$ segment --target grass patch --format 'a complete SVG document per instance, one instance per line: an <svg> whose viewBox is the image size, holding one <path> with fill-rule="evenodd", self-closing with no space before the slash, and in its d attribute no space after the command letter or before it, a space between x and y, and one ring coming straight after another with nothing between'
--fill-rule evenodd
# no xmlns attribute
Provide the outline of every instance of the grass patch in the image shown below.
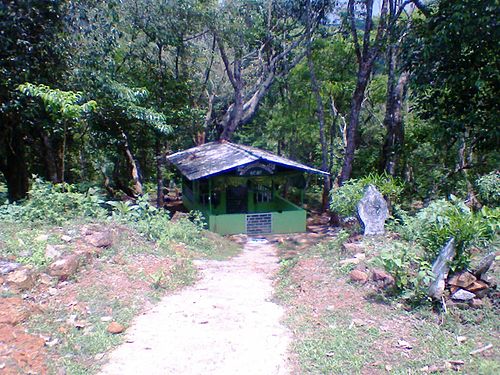
<svg viewBox="0 0 500 375"><path fill-rule="evenodd" d="M295 336L292 348L296 358L297 374L354 374L385 371L389 368L391 374L409 374L420 373L425 366L442 366L451 360L465 361L461 371L469 374L500 374L499 350L500 344L500 323L497 310L487 302L481 310L450 308L447 314L437 315L430 305L423 305L418 310L406 311L403 304L380 293L378 300L372 297L377 293L357 284L347 284L351 288L362 288L357 291L359 296L350 308L343 303L342 309L335 309L335 299L318 302L302 293L309 293L294 283L295 268L300 266L301 261L306 261L307 267L298 269L301 280L311 260L318 259L316 265L327 268L327 272L316 273L317 268L313 267L309 287L315 289L339 285L340 289L346 285L335 281L343 278L345 283L347 269L339 268L339 260L345 257L341 246L344 239L338 239L317 245L300 254L282 260L276 287L276 298L289 309L286 322ZM469 353L488 344L492 344L494 348L475 356ZM398 339L411 341L412 349L398 348ZM353 324L353 320L360 317L371 323L358 326ZM457 336L466 336L464 343L457 340ZM456 373L450 369L448 373Z"/></svg>

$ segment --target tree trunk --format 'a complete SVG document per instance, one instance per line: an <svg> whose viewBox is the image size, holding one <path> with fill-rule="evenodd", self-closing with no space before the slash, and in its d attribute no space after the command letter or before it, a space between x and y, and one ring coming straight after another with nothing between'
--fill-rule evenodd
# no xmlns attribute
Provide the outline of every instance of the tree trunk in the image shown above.
<svg viewBox="0 0 500 375"><path fill-rule="evenodd" d="M44 159L46 170L46 178L53 183L60 183L61 181L60 177L58 174L58 170L57 166L56 155L50 138L46 132L42 130L40 133L40 137L42 141L44 153Z"/></svg>
<svg viewBox="0 0 500 375"><path fill-rule="evenodd" d="M384 144L382 149L382 153L380 161L380 171L385 171L395 177L398 165L401 155L404 142L404 131L402 111L404 101L406 96L409 73L405 71L401 73L396 84L397 56L397 46L391 45L388 50L388 81L387 86L386 109L384 120L384 125L386 128L386 135Z"/></svg>
<svg viewBox="0 0 500 375"><path fill-rule="evenodd" d="M366 87L367 87L373 64L368 62L359 65L358 76L355 90L351 102L351 106L349 122L346 131L346 141L347 141L343 164L340 174L338 182L340 186L350 178L351 176L354 159L354 154L357 146L356 143L356 134L358 130L360 113L363 100L364 100Z"/></svg>
<svg viewBox="0 0 500 375"><path fill-rule="evenodd" d="M26 197L29 188L27 164L25 158L25 147L22 134L20 133L20 129L15 125L4 124L5 128L11 130L6 132L5 137L3 141L5 146L5 159L0 161L0 170L3 174L6 180L8 191L8 199L10 203L17 201Z"/></svg>
<svg viewBox="0 0 500 375"><path fill-rule="evenodd" d="M155 146L156 161L157 195L157 208L163 207L164 203L164 196L163 175L162 171L163 159L163 155L160 137L157 135Z"/></svg>
<svg viewBox="0 0 500 375"><path fill-rule="evenodd" d="M130 172L133 183L133 191L135 196L139 196L143 194L142 180L140 174L138 164L134 157L132 153L128 141L128 137L122 129L121 133L124 140L122 146L126 157L126 161L129 167Z"/></svg>
<svg viewBox="0 0 500 375"><path fill-rule="evenodd" d="M325 119L323 103L320 91L319 83L315 74L314 65L311 54L311 44L312 42L310 32L310 16L308 11L308 31L309 42L307 45L307 61L310 74L312 90L315 96L317 108L316 112L319 124L319 132L322 155L321 171L328 172L328 147L325 132ZM331 188L330 185L330 176L325 174L323 181L322 207L322 212L324 212L328 209L329 193Z"/></svg>

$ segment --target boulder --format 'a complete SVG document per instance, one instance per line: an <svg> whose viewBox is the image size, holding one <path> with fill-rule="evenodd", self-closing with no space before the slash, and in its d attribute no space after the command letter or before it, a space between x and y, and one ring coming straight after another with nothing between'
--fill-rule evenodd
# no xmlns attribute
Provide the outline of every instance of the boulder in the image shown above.
<svg viewBox="0 0 500 375"><path fill-rule="evenodd" d="M482 258L474 272L474 274L478 279L482 279L484 276L492 266L495 260L496 254L493 252L483 257L485 258Z"/></svg>
<svg viewBox="0 0 500 375"><path fill-rule="evenodd" d="M358 270L354 269L356 270L351 271L350 275L349 275L351 280L355 282L363 283L363 284L367 282L368 280L368 276L365 272Z"/></svg>
<svg viewBox="0 0 500 375"><path fill-rule="evenodd" d="M182 219L187 219L189 218L189 214L184 212L176 211L172 217L171 220L171 222L177 222Z"/></svg>
<svg viewBox="0 0 500 375"><path fill-rule="evenodd" d="M391 286L395 284L395 280L393 276L387 272L383 270L379 269L373 269L371 275L371 279L376 282L382 283L385 286Z"/></svg>
<svg viewBox="0 0 500 375"><path fill-rule="evenodd" d="M358 253L364 251L364 247L363 245L359 243L347 242L342 245L345 250L350 253Z"/></svg>
<svg viewBox="0 0 500 375"><path fill-rule="evenodd" d="M462 288L466 288L472 284L476 281L476 277L470 273L466 271L464 271L454 275L448 280L448 284L454 286Z"/></svg>
<svg viewBox="0 0 500 375"><path fill-rule="evenodd" d="M478 281L475 281L466 288L469 291L473 293L476 293L489 288L488 284L480 280L476 280Z"/></svg>
<svg viewBox="0 0 500 375"><path fill-rule="evenodd" d="M32 273L29 269L25 268L20 268L8 274L6 278L6 281L9 286L20 291L27 290L31 289L35 284L35 280Z"/></svg>
<svg viewBox="0 0 500 375"><path fill-rule="evenodd" d="M379 235L384 234L385 230L384 229L385 221L389 214L387 203L381 193L372 185L368 185L366 189L363 197L359 202L357 206L358 215L361 221L364 231L364 236L375 235Z"/></svg>
<svg viewBox="0 0 500 375"><path fill-rule="evenodd" d="M122 325L118 323L113 321L108 325L107 330L109 333L116 334L122 333L125 329L126 328Z"/></svg>
<svg viewBox="0 0 500 375"><path fill-rule="evenodd" d="M113 241L112 233L107 230L103 230L105 231L99 231L88 233L85 237L85 241L95 247L108 247L112 245Z"/></svg>
<svg viewBox="0 0 500 375"><path fill-rule="evenodd" d="M430 285L428 291L428 295L432 298L437 300L441 298L443 295L445 287L445 281L448 275L449 269L449 264L453 259L456 253L454 242L454 238L452 237L440 252L438 256L434 262L432 266L432 271L435 276L434 281Z"/></svg>
<svg viewBox="0 0 500 375"><path fill-rule="evenodd" d="M60 257L62 253L61 248L60 246L48 244L47 245L45 249L45 257L49 259L55 259Z"/></svg>
<svg viewBox="0 0 500 375"><path fill-rule="evenodd" d="M475 294L462 289L460 289L453 293L451 297L453 300L462 301L469 301L475 298Z"/></svg>
<svg viewBox="0 0 500 375"><path fill-rule="evenodd" d="M21 267L21 264L19 263L14 262L0 259L0 275L5 275Z"/></svg>
<svg viewBox="0 0 500 375"><path fill-rule="evenodd" d="M81 259L81 255L75 254L70 254L53 262L49 267L49 275L59 277L60 280L65 280L76 272L80 264Z"/></svg>

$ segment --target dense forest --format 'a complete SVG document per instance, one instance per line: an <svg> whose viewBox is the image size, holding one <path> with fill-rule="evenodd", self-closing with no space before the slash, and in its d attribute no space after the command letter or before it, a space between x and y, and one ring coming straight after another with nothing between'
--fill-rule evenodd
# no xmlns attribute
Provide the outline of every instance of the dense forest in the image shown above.
<svg viewBox="0 0 500 375"><path fill-rule="evenodd" d="M0 10L1 33L0 38L0 182L5 185L4 193L11 202L25 198L35 175L50 182L75 184L82 192L90 186L105 188L109 195L137 196L168 183L174 176L164 161L167 154L210 141L226 139L263 148L330 172L332 178L309 182L314 191L323 191L323 205L326 209L330 188L344 185L349 179L384 174L400 181L409 200L428 200L452 193L477 206L482 203L477 194L499 196L493 189L498 180L499 69L497 56L500 34L497 22L498 0L423 1L399 0L292 1L112 0L3 1Z"/></svg>

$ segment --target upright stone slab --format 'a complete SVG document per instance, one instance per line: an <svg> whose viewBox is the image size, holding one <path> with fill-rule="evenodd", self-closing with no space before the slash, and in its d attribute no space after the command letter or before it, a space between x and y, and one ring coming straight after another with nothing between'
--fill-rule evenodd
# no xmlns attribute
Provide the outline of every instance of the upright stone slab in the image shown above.
<svg viewBox="0 0 500 375"><path fill-rule="evenodd" d="M377 235L384 234L385 230L384 229L385 221L389 213L387 203L381 193L372 185L368 185L362 198L357 205L358 215L362 223L364 230L364 235Z"/></svg>
<svg viewBox="0 0 500 375"><path fill-rule="evenodd" d="M448 275L449 269L449 264L453 259L456 253L454 245L454 238L452 237L440 252L438 256L434 262L432 266L432 271L435 276L434 280L429 287L428 291L428 295L432 298L437 300L441 298L443 294L445 287L445 281Z"/></svg>

